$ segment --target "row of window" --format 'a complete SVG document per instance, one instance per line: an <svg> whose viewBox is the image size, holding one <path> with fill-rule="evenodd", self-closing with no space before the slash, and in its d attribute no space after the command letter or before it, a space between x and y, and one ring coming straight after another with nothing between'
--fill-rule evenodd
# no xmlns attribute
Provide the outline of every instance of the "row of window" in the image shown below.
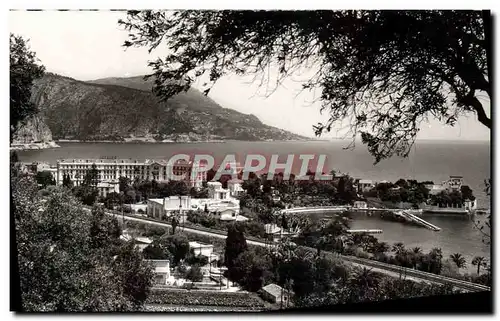
<svg viewBox="0 0 500 321"><path fill-rule="evenodd" d="M135 175L133 174L127 175L127 173L116 175L113 173L102 173L102 172L97 175L100 180L105 179L117 179L122 176L128 178L133 179L137 177L145 179L151 177L155 180L159 180L168 177L167 175L152 175L148 174L144 175L142 173L139 175ZM65 171L61 171L61 177L64 175L69 175L71 179L78 180L78 179L82 181L85 176L85 172ZM178 173L174 173L174 175L180 176L185 174L186 173L176 172ZM199 174L198 179L202 179L202 178Z"/></svg>
<svg viewBox="0 0 500 321"><path fill-rule="evenodd" d="M151 165L139 165L141 166L133 165L125 165L117 164L115 165L96 165L96 168L101 169L118 169L116 168L131 170L138 170L146 168L151 168ZM85 164L81 165L67 164L59 164L60 169L61 168L65 168L84 169L90 168L95 164ZM192 166L190 165L177 165L172 168L175 170L190 170ZM167 166L155 166L153 167L157 169L160 168L167 168Z"/></svg>

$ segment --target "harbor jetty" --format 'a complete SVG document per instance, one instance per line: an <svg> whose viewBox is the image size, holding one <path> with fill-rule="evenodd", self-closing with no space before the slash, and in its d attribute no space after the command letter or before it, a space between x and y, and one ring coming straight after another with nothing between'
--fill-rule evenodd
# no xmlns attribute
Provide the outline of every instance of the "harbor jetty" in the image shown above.
<svg viewBox="0 0 500 321"><path fill-rule="evenodd" d="M362 212L368 213L379 212L391 212L395 215L403 218L406 220L414 223L434 231L440 231L440 228L424 220L416 215L410 210L393 209L372 207L362 206L364 207L356 206L317 206L313 207L301 207L291 208L285 209L280 211L279 214L301 214L324 213L338 213L349 212L353 213Z"/></svg>
<svg viewBox="0 0 500 321"><path fill-rule="evenodd" d="M348 232L346 233L355 234L365 233L368 234L381 234L384 232L380 229L350 229L346 231Z"/></svg>

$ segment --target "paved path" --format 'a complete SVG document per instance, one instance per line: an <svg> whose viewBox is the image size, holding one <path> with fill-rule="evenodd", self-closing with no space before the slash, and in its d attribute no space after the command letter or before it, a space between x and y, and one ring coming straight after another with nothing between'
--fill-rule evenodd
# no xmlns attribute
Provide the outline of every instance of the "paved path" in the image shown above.
<svg viewBox="0 0 500 321"><path fill-rule="evenodd" d="M483 285L469 282L434 274L384 263L373 260L359 258L352 256L338 255L328 252L322 251L352 264L370 269L385 274L389 276L398 277L402 275L407 279L422 283L446 284L450 283L457 288L468 291L491 291L491 288ZM226 235L225 231L218 231L217 233L200 230L192 228L178 226L177 229L186 232L225 239ZM170 224L154 221L147 219L128 216L124 214L123 218L127 220L145 223L153 225L172 228ZM266 247L270 245L264 242L247 239L247 243L253 245ZM106 215L114 216L121 218L122 215L111 213L105 211ZM90 211L89 208L84 207L84 210ZM317 250L311 249L313 251Z"/></svg>

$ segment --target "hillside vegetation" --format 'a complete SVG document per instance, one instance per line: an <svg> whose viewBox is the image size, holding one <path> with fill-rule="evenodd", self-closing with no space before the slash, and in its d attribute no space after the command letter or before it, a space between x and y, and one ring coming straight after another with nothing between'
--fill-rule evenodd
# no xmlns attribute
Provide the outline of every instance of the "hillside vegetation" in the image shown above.
<svg viewBox="0 0 500 321"><path fill-rule="evenodd" d="M219 140L281 140L304 139L298 135L266 125L253 115L247 115L221 106L195 89L180 94L163 103L151 92L151 82L144 81L142 77L120 78L109 78L86 82L48 73L43 78L35 82L32 92L32 99L39 109L38 119L47 125L54 139L103 140L115 140L120 141L126 138L148 138L157 140L190 141ZM37 129L30 129L34 134ZM30 130L25 128L24 133Z"/></svg>

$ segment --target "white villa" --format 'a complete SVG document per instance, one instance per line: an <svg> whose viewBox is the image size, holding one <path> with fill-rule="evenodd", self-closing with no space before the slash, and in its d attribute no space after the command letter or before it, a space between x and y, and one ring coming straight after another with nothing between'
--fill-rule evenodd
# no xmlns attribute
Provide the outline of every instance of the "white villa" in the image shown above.
<svg viewBox="0 0 500 321"><path fill-rule="evenodd" d="M232 179L227 182L227 185L230 195L234 197L238 196L245 191L244 190L242 187L242 185L243 181L239 179Z"/></svg>
<svg viewBox="0 0 500 321"><path fill-rule="evenodd" d="M431 195L436 195L443 191L449 191L460 190L462 185L463 185L463 177L461 176L450 176L449 180L444 181L440 184L428 184L424 186L428 189L429 189Z"/></svg>
<svg viewBox="0 0 500 321"><path fill-rule="evenodd" d="M371 190L375 185L373 181L372 180L362 179L358 181L358 191L361 192L365 192Z"/></svg>
<svg viewBox="0 0 500 321"><path fill-rule="evenodd" d="M120 238L121 239L125 241L129 241L131 240L133 241L135 246L138 250L142 252L144 249L152 243L152 241L150 238L144 237L132 237L128 235L121 235Z"/></svg>
<svg viewBox="0 0 500 321"><path fill-rule="evenodd" d="M121 239L128 242L129 241L133 241L135 246L139 251L143 251L146 247L152 243L152 239L145 237L137 236L133 235L134 233L130 234L130 230L123 230L121 237L119 238Z"/></svg>
<svg viewBox="0 0 500 321"><path fill-rule="evenodd" d="M161 219L164 215L168 217L175 211L179 211L184 212L192 209L191 200L192 202L191 196L172 196L161 199L147 199L147 215L151 217Z"/></svg>
<svg viewBox="0 0 500 321"><path fill-rule="evenodd" d="M221 183L217 181L213 182L208 182L207 184L209 192L209 198L215 200L225 200L230 198L230 190L226 189L223 188Z"/></svg>
<svg viewBox="0 0 500 321"><path fill-rule="evenodd" d="M214 246L211 244L206 244L198 242L192 241L193 242L189 242L189 246L193 251L196 256L200 255L204 256L208 258L212 256Z"/></svg>
<svg viewBox="0 0 500 321"><path fill-rule="evenodd" d="M367 203L364 201L355 201L353 205L354 208L361 209L367 209L368 207Z"/></svg>
<svg viewBox="0 0 500 321"><path fill-rule="evenodd" d="M162 199L147 199L147 215L151 217L161 219L164 215L168 217L172 215L173 212L178 211L184 213L189 210L203 210L207 209L209 213L213 213L222 220L247 220L247 218L239 214L240 212L240 205L239 200L229 196L229 191L225 189L215 189L209 194L214 198L191 198L191 196L172 196Z"/></svg>
<svg viewBox="0 0 500 321"><path fill-rule="evenodd" d="M214 246L211 244L207 244L199 242L193 242L189 242L189 244L190 248L196 256L200 255L206 257L208 260L209 264L212 264L212 262L219 260L219 255L213 252Z"/></svg>

